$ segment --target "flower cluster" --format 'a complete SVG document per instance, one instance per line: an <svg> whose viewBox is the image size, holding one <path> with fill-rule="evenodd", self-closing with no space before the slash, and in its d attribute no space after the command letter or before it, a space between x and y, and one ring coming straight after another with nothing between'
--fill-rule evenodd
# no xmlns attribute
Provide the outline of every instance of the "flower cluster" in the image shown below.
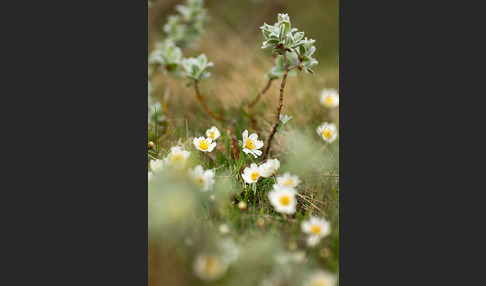
<svg viewBox="0 0 486 286"><path fill-rule="evenodd" d="M171 168L175 170L181 170L185 168L187 160L190 156L190 152L184 149L180 146L172 146L169 153L164 159L157 159L149 161L150 170L152 170L148 172L148 181L151 181L156 174L160 172L165 168ZM204 170L201 165L198 165L193 168L187 170L187 174L191 182L201 190L205 192L211 190L215 182L215 170ZM215 143L212 144L210 148L214 148Z"/></svg>
<svg viewBox="0 0 486 286"><path fill-rule="evenodd" d="M173 167L177 169L183 169L189 156L190 156L190 152L183 149L179 146L172 146L169 153L164 159L159 159L151 160L149 163L151 171L149 171L148 178L149 182L152 179L153 175L163 170L165 166Z"/></svg>
<svg viewBox="0 0 486 286"><path fill-rule="evenodd" d="M277 174L281 164L277 158L272 158L260 163L251 163L249 167L245 167L241 176L245 183L256 185L260 178L269 178L274 181L271 190L267 193L268 201L276 212L286 215L293 215L296 211L298 202L297 195L301 196L296 189L301 182L299 176L288 173ZM221 235L225 235L228 240L220 239L217 247L201 251L193 259L193 270L196 277L203 281L210 282L219 280L229 272L231 266L238 258L239 249L230 237L231 229L227 224L220 224L217 232ZM166 167L175 170L180 170L186 167L190 152L181 148L180 141L178 146L171 147L170 151L164 159L151 160L149 164L151 170L148 174L149 181ZM300 231L306 238L306 242L309 247L316 247L322 239L331 233L331 224L326 219L312 215L308 220L302 220L300 224ZM215 169L204 169L202 165L197 165L193 168L188 168L186 174L191 184L201 191L206 192L212 190L216 182ZM217 144L217 140L221 137L221 133L215 125L205 131L205 137L197 137L192 140L196 149L203 152L212 152ZM263 142L258 140L257 133L250 134L246 129L242 135L242 153L251 154L256 158L262 153L257 150L263 146ZM302 281L306 285L335 285L337 279L333 274L320 270L315 270L307 279ZM292 256L282 254L277 257L282 264L289 263L289 259L301 264L305 258L305 254L296 253ZM237 206L242 210L247 210L247 204L241 200ZM260 228L265 224L264 219L258 219L257 224ZM170 213L175 216L179 214L178 210L170 208ZM209 197L209 201L213 201L217 192ZM287 121L289 117L281 119Z"/></svg>
<svg viewBox="0 0 486 286"><path fill-rule="evenodd" d="M286 173L282 176L278 176L276 180L277 183L273 185L273 190L269 192L268 197L270 202L277 212L285 214L292 214L296 212L297 199L296 198L297 192L296 188L300 181L297 175L291 175L290 173Z"/></svg>
<svg viewBox="0 0 486 286"><path fill-rule="evenodd" d="M267 178L274 175L280 167L280 163L278 159L270 159L265 162L258 165L253 163L248 167L245 168L242 174L242 177L245 182L249 184L256 183L260 177Z"/></svg>

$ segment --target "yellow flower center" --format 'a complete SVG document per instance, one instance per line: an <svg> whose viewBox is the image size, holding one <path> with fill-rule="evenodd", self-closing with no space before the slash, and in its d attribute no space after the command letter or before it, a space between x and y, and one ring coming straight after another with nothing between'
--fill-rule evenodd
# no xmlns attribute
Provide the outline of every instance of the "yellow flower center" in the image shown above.
<svg viewBox="0 0 486 286"><path fill-rule="evenodd" d="M285 181L281 184L284 186L287 186L292 185L293 181L292 179L289 179Z"/></svg>
<svg viewBox="0 0 486 286"><path fill-rule="evenodd" d="M206 261L204 269L204 272L206 272L206 274L213 275L218 271L219 265L219 261L217 258L213 256L209 256Z"/></svg>
<svg viewBox="0 0 486 286"><path fill-rule="evenodd" d="M173 154L170 159L171 163L174 164L182 163L184 160L184 159L183 155L178 153L179 154Z"/></svg>
<svg viewBox="0 0 486 286"><path fill-rule="evenodd" d="M287 195L283 195L280 199L280 203L285 206L289 205L290 201L290 197Z"/></svg>
<svg viewBox="0 0 486 286"><path fill-rule="evenodd" d="M195 180L196 184L200 187L203 187L205 183L205 179L203 177L199 176L198 177L197 176Z"/></svg>
<svg viewBox="0 0 486 286"><path fill-rule="evenodd" d="M314 281L312 284L312 286L328 286L326 282L322 281Z"/></svg>
<svg viewBox="0 0 486 286"><path fill-rule="evenodd" d="M251 179L253 180L257 180L257 179L259 175L259 173L255 171L256 172L252 172L251 175Z"/></svg>
<svg viewBox="0 0 486 286"><path fill-rule="evenodd" d="M256 148L255 142L251 139L248 138L244 147L249 149L251 150Z"/></svg>
<svg viewBox="0 0 486 286"><path fill-rule="evenodd" d="M318 225L312 225L311 228L311 232L316 235L320 233L321 231L321 227Z"/></svg>
<svg viewBox="0 0 486 286"><path fill-rule="evenodd" d="M330 96L328 96L326 100L326 103L328 106L332 104L333 102L333 98Z"/></svg>
<svg viewBox="0 0 486 286"><path fill-rule="evenodd" d="M210 131L210 133L209 137L213 139L214 139L215 135L214 132Z"/></svg>
<svg viewBox="0 0 486 286"><path fill-rule="evenodd" d="M329 139L330 137L331 139L332 134L331 130L328 128L327 128L322 132L322 136L324 136L324 137Z"/></svg>
<svg viewBox="0 0 486 286"><path fill-rule="evenodd" d="M199 143L199 148L203 150L207 150L210 144L209 145L209 141L205 140L200 140Z"/></svg>

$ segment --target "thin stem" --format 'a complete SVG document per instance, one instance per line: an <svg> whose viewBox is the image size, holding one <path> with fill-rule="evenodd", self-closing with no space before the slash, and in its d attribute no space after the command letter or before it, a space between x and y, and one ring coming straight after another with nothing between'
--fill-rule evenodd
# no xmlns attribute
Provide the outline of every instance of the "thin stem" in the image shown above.
<svg viewBox="0 0 486 286"><path fill-rule="evenodd" d="M260 99L262 95L266 93L270 87L273 81L273 79L271 78L269 78L266 85L263 90L261 90L257 96L255 98L249 105L248 107L248 111L250 111L259 100Z"/></svg>
<svg viewBox="0 0 486 286"><path fill-rule="evenodd" d="M149 154L148 153L148 157L153 160L157 160L158 159L154 157Z"/></svg>
<svg viewBox="0 0 486 286"><path fill-rule="evenodd" d="M207 113L212 117L220 121L226 121L226 118L219 116L212 112L206 104L203 97L200 92L198 86L198 81L195 81L194 84L195 89L197 98L204 108Z"/></svg>
<svg viewBox="0 0 486 286"><path fill-rule="evenodd" d="M266 86L259 93L252 102L248 105L246 109L246 113L248 114L250 121L252 125L252 128L256 130L259 129L256 120L254 119L254 115L253 108L255 104L256 104L263 94L267 92L270 87L273 80L274 79L269 78L269 79Z"/></svg>
<svg viewBox="0 0 486 286"><path fill-rule="evenodd" d="M277 112L274 124L271 132L267 140L267 146L263 156L263 159L267 157L270 149L272 140L277 130L277 128L279 124L280 115L283 104L284 90L288 73L294 66L290 67L289 68L288 61L286 55L286 51L284 51L283 54L285 69L280 88L279 104L277 108Z"/></svg>

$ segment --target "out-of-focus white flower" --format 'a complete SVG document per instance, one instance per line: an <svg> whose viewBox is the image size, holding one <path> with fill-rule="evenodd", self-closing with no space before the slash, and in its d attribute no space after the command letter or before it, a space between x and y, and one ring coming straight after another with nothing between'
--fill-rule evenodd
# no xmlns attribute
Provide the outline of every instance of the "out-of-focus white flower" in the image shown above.
<svg viewBox="0 0 486 286"><path fill-rule="evenodd" d="M162 170L164 165L164 161L159 159L155 159L157 160L151 160L149 164L150 164L150 167L153 173L156 173Z"/></svg>
<svg viewBox="0 0 486 286"><path fill-rule="evenodd" d="M276 173L280 166L280 163L278 159L269 159L264 163L260 164L259 169L260 167L260 175L263 177L269 177Z"/></svg>
<svg viewBox="0 0 486 286"><path fill-rule="evenodd" d="M148 181L150 181L153 177L153 173L149 171L148 174Z"/></svg>
<svg viewBox="0 0 486 286"><path fill-rule="evenodd" d="M293 251L291 252L285 252L279 253L276 257L276 263L280 266L287 266L290 264L295 264L304 263L305 261L306 255L304 251Z"/></svg>
<svg viewBox="0 0 486 286"><path fill-rule="evenodd" d="M335 275L331 274L331 273L320 270L316 271L315 271L305 283L304 285L307 286L335 286L336 282L336 278Z"/></svg>
<svg viewBox="0 0 486 286"><path fill-rule="evenodd" d="M336 125L334 123L330 123L324 122L324 123L317 127L316 133L317 132L321 137L322 135L323 140L329 143L332 143L337 138L338 134Z"/></svg>
<svg viewBox="0 0 486 286"><path fill-rule="evenodd" d="M297 201L295 195L296 195L296 191L293 187L289 186L286 187L276 184L273 185L273 190L268 193L268 197L270 202L277 212L285 214L291 214L295 213Z"/></svg>
<svg viewBox="0 0 486 286"><path fill-rule="evenodd" d="M258 285L259 286L274 286L285 285L284 283L286 282L285 275L282 274L281 271L277 271L279 272L274 272L268 275L262 279Z"/></svg>
<svg viewBox="0 0 486 286"><path fill-rule="evenodd" d="M208 137L212 139L212 140L216 140L221 134L217 127L214 126L207 130L206 131L206 137Z"/></svg>
<svg viewBox="0 0 486 286"><path fill-rule="evenodd" d="M340 106L339 105L339 96L338 92L334 89L323 89L321 92L320 96L320 100L321 104L328 108L332 108Z"/></svg>
<svg viewBox="0 0 486 286"><path fill-rule="evenodd" d="M301 226L301 231L309 235L307 242L309 246L316 246L320 239L330 234L331 230L330 223L323 218L315 217L317 216L312 216L308 221L302 221Z"/></svg>
<svg viewBox="0 0 486 286"><path fill-rule="evenodd" d="M257 140L259 136L255 133L254 133L248 136L248 130L245 130L242 135L243 152L247 153L246 154L250 153L256 158L262 154L262 151L258 150L259 149L264 145L263 141Z"/></svg>
<svg viewBox="0 0 486 286"><path fill-rule="evenodd" d="M219 230L220 234L225 235L230 233L230 226L229 228L228 224L224 223L219 226Z"/></svg>
<svg viewBox="0 0 486 286"><path fill-rule="evenodd" d="M260 168L254 163L253 162L250 166L245 168L242 174L242 177L245 182L249 184L256 183L261 175L260 174Z"/></svg>
<svg viewBox="0 0 486 286"><path fill-rule="evenodd" d="M170 152L164 160L167 165L171 165L176 167L178 168L182 168L184 167L188 157L190 156L190 152L182 149L180 146L173 146L175 147L171 147L171 151Z"/></svg>
<svg viewBox="0 0 486 286"><path fill-rule="evenodd" d="M296 187L300 182L300 180L297 175L291 175L290 173L286 173L282 176L278 176L277 179L277 184L281 186L288 187L286 186Z"/></svg>
<svg viewBox="0 0 486 286"><path fill-rule="evenodd" d="M202 166L198 165L193 169L189 169L188 173L198 187L200 187L202 191L206 191L210 190L215 182L215 172L212 170L206 170L204 171Z"/></svg>
<svg viewBox="0 0 486 286"><path fill-rule="evenodd" d="M198 137L200 138L195 138L193 139L193 143L198 150L205 152L212 152L216 145L216 142L212 142L212 139L210 138Z"/></svg>
<svg viewBox="0 0 486 286"><path fill-rule="evenodd" d="M219 242L219 248L221 252L221 256L223 260L228 263L232 263L237 260L240 250L233 239L229 237L224 237L226 238L222 238Z"/></svg>
<svg viewBox="0 0 486 286"><path fill-rule="evenodd" d="M228 268L228 264L219 254L209 253L203 253L198 255L195 259L194 264L194 271L197 276L201 279L208 282L216 280L222 277L226 272Z"/></svg>

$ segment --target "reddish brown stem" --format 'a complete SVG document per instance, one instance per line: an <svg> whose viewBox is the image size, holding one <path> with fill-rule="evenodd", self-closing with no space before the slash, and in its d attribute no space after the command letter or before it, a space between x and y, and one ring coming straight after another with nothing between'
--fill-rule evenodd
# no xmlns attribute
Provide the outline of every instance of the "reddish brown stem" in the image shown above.
<svg viewBox="0 0 486 286"><path fill-rule="evenodd" d="M248 110L251 110L257 102L258 102L262 95L266 93L270 87L273 80L272 78L269 78L267 83L263 90L260 91L260 92L250 104L249 103Z"/></svg>
<svg viewBox="0 0 486 286"><path fill-rule="evenodd" d="M289 67L286 55L286 53L284 50L283 54L285 69L280 88L279 104L277 108L277 112L274 124L271 132L267 140L267 146L263 155L262 160L266 158L267 158L269 150L270 150L272 140L277 130L277 128L279 124L280 115L283 104L284 90L288 73L293 67Z"/></svg>
<svg viewBox="0 0 486 286"><path fill-rule="evenodd" d="M194 84L195 89L197 98L204 108L207 113L212 117L220 121L226 121L226 118L222 117L224 116L219 116L212 112L206 104L203 97L200 92L198 86L198 81L195 81Z"/></svg>
<svg viewBox="0 0 486 286"><path fill-rule="evenodd" d="M265 92L269 89L273 80L274 79L269 79L264 89L260 91L260 92L256 97L248 106L246 110L246 112L248 115L253 128L253 129L257 130L258 128L258 126L255 119L254 120L253 108L254 106Z"/></svg>

